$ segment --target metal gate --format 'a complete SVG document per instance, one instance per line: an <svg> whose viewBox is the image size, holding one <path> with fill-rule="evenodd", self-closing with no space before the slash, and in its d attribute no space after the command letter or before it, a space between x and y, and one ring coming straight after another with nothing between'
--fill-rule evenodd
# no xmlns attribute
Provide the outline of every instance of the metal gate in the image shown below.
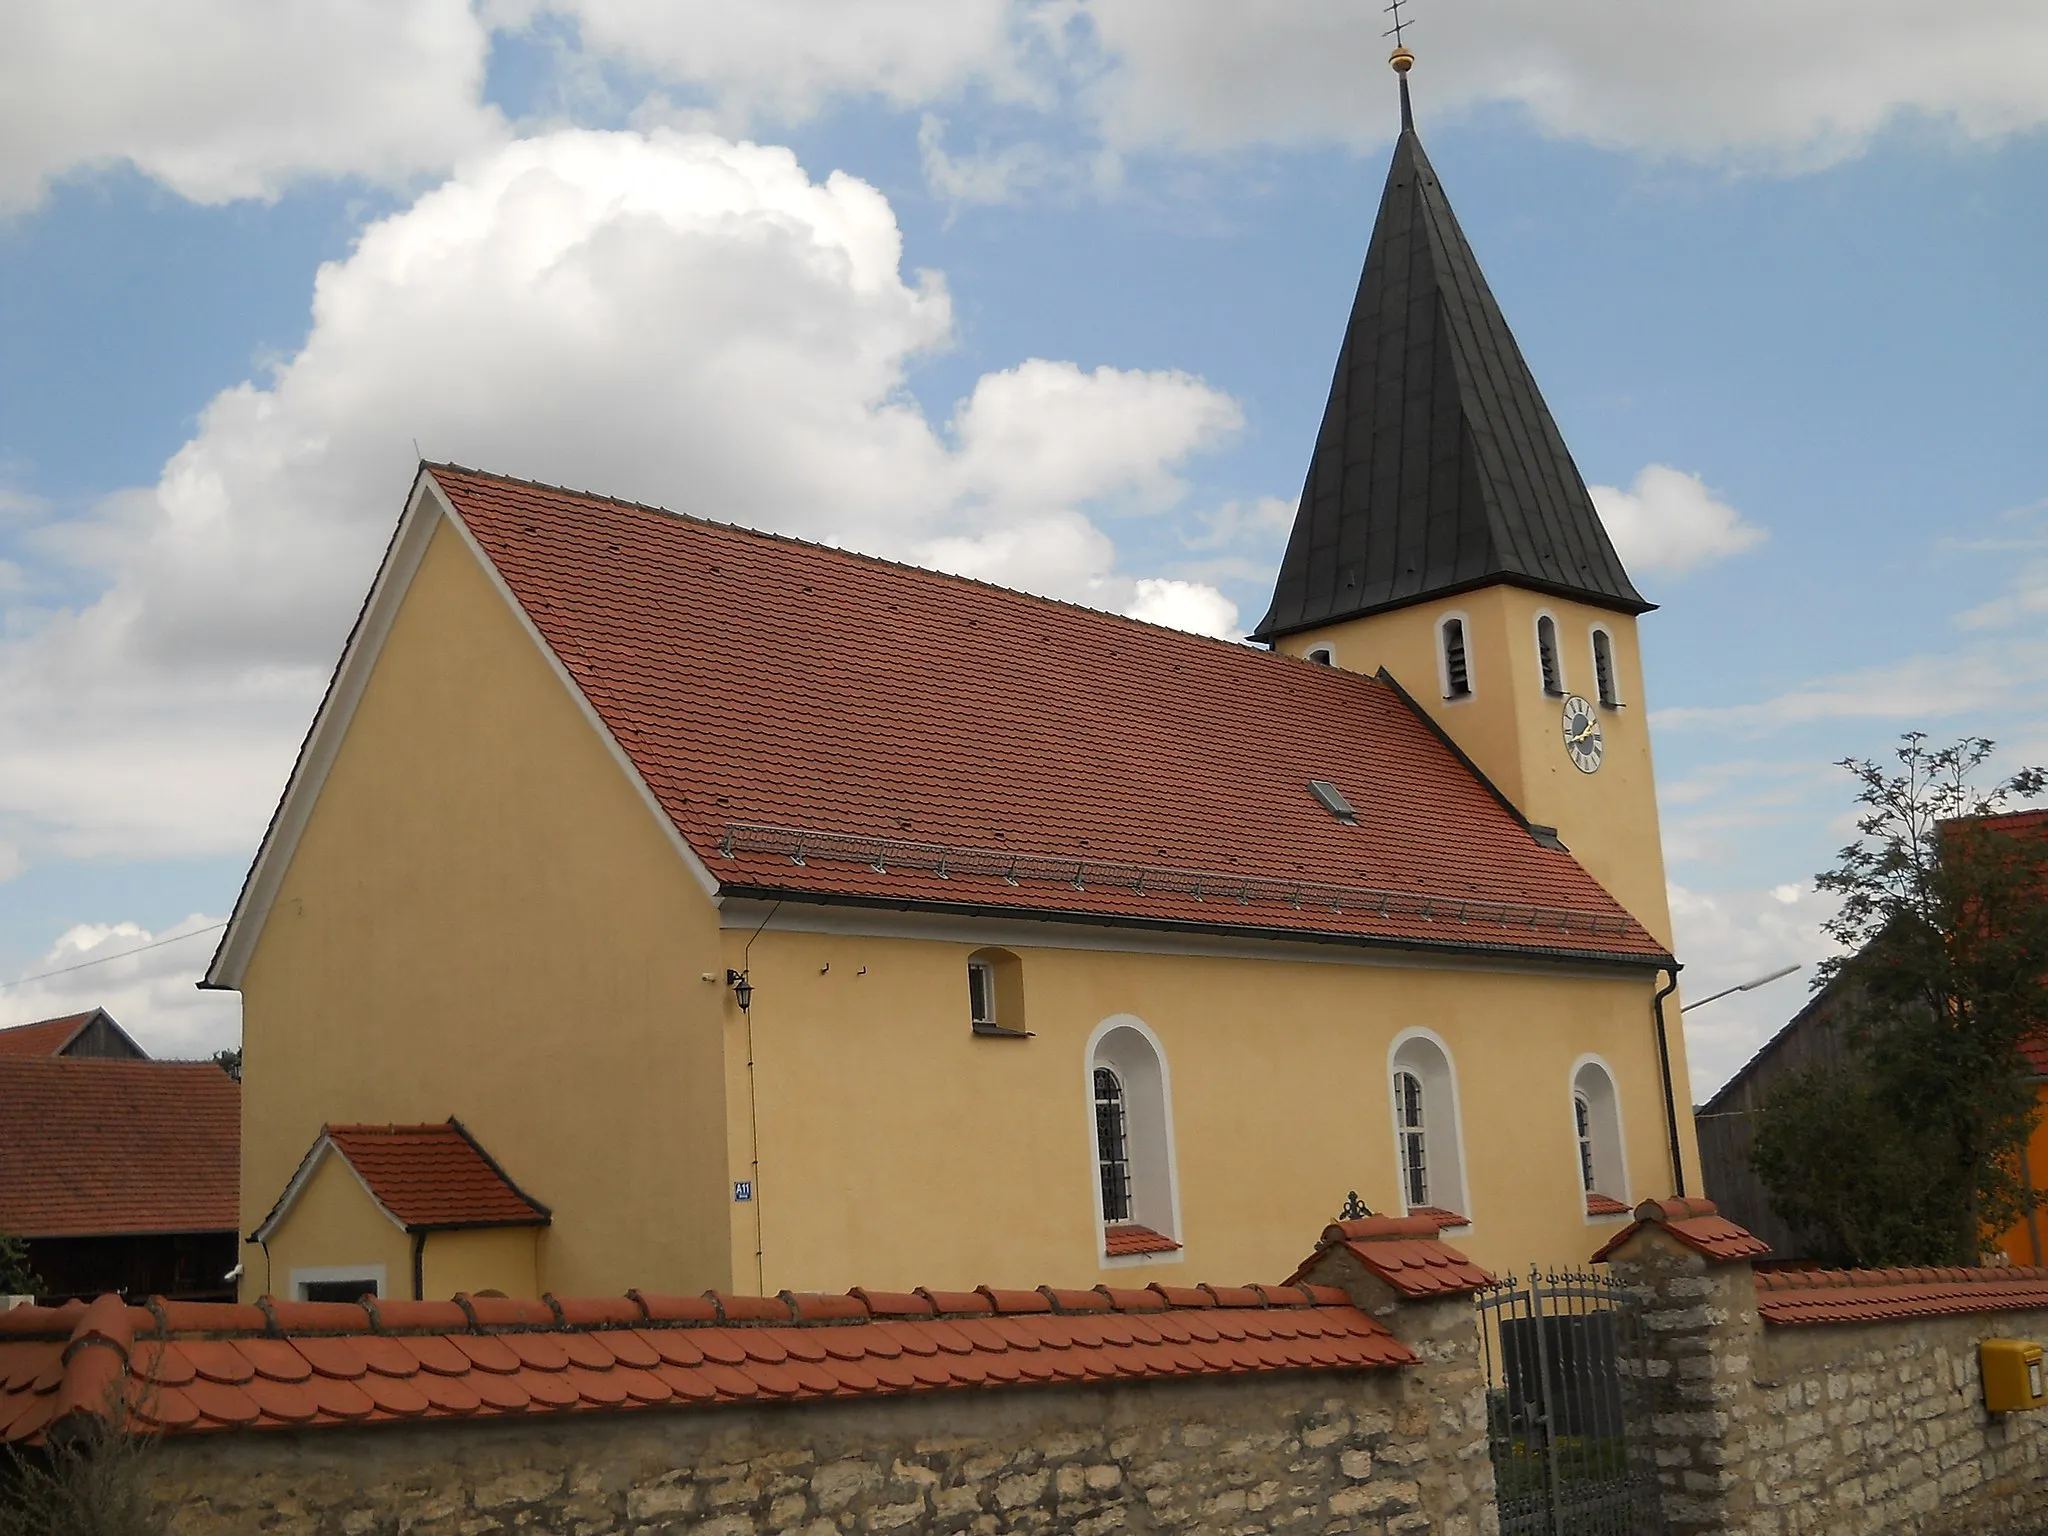
<svg viewBox="0 0 2048 1536"><path fill-rule="evenodd" d="M1658 1487L1649 1441L1649 1374L1639 1300L1608 1279L1584 1273L1532 1273L1525 1281L1509 1280L1477 1296L1487 1383L1488 1432L1502 1536L1661 1536Z"/></svg>

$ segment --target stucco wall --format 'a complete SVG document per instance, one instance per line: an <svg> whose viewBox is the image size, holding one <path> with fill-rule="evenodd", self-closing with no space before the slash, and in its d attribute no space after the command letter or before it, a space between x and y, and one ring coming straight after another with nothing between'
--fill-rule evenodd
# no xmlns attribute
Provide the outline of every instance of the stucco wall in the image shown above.
<svg viewBox="0 0 2048 1536"><path fill-rule="evenodd" d="M439 1121L456 1114L517 1181L557 1213L538 1283L564 1293L729 1286L721 987L699 979L719 964L715 909L661 834L652 814L453 526L434 532L284 878L244 981L243 1232L254 1230L325 1122ZM245 1295L267 1288L262 1252L245 1249Z"/></svg>
<svg viewBox="0 0 2048 1536"><path fill-rule="evenodd" d="M751 1536L758 1532L1060 1532L1088 1536L1114 1530L1372 1532L1426 1530L1461 1536L1491 1532L1490 1479L1418 1475L1468 1465L1474 1439L1484 1468L1483 1421L1432 1396L1426 1370L948 1393L942 1397L547 1420L197 1436L163 1443L152 1470L157 1495L175 1507L179 1536L270 1530L334 1536L471 1535L521 1528L596 1536L613 1531Z"/></svg>
<svg viewBox="0 0 2048 1536"><path fill-rule="evenodd" d="M1354 1188L1374 1211L1401 1211L1389 1084L1389 1051L1403 1031L1425 1027L1443 1040L1455 1066L1466 1175L1465 1208L1474 1225L1451 1234L1460 1247L1493 1269L1582 1263L1615 1226L1586 1220L1571 1105L1572 1068L1589 1052L1606 1062L1620 1089L1629 1188L1612 1192L1625 1201L1669 1193L1671 1177L1646 979L1641 973L1386 962L1343 951L1283 960L1062 948L1016 942L1032 1039L976 1037L968 1019L966 959L1001 929L913 939L787 930L810 916L790 906L727 930L728 965L750 944L755 1111L750 1112L744 1025L732 1007L731 1158L744 1178L757 1122L762 1161L753 1204L734 1206L734 1251L750 1255L760 1220L761 1269L741 1276L747 1289L970 1285L1007 1273L1078 1287L1217 1276L1279 1280L1300 1260L1300 1234L1333 1218ZM1089 1038L1110 1018L1137 1019L1161 1042L1170 1078L1183 1256L1169 1264L1105 1268L1097 1229Z"/></svg>

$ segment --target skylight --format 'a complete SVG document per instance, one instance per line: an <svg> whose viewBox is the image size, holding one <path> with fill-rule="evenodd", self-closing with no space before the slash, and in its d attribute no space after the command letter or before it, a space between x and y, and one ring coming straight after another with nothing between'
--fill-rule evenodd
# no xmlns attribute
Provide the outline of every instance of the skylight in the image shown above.
<svg viewBox="0 0 2048 1536"><path fill-rule="evenodd" d="M1357 825L1357 813L1349 801L1335 785L1327 781L1309 780L1308 788L1315 798L1344 825Z"/></svg>

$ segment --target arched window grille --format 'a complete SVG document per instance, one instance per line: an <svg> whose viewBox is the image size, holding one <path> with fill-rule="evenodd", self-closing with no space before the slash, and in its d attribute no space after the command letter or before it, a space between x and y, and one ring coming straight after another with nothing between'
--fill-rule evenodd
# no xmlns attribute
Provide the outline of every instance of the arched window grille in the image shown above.
<svg viewBox="0 0 2048 1536"><path fill-rule="evenodd" d="M1591 634L1599 702L1606 707L1616 707L1619 702L1611 637L1605 629L1595 629Z"/></svg>
<svg viewBox="0 0 2048 1536"><path fill-rule="evenodd" d="M1394 1081L1400 1168L1404 1198L1410 1209L1430 1205L1423 1084L1419 1077L1409 1071L1396 1071Z"/></svg>
<svg viewBox="0 0 2048 1536"><path fill-rule="evenodd" d="M1123 1085L1111 1068L1097 1066L1093 1073L1097 1155L1101 1192L1103 1219L1108 1222L1130 1221L1132 1208L1127 1111Z"/></svg>
<svg viewBox="0 0 2048 1536"><path fill-rule="evenodd" d="M1537 622L1537 638L1542 686L1546 694L1558 696L1564 692L1563 676L1559 652L1556 623L1550 615L1542 615Z"/></svg>
<svg viewBox="0 0 2048 1536"><path fill-rule="evenodd" d="M1471 696L1472 690L1464 620L1457 618L1443 620L1440 631L1443 655L1445 691L1447 698L1459 698Z"/></svg>
<svg viewBox="0 0 2048 1536"><path fill-rule="evenodd" d="M1575 1091L1573 1096L1575 1120L1583 1191L1589 1195L1597 1192L1591 1106L1584 1092Z"/></svg>

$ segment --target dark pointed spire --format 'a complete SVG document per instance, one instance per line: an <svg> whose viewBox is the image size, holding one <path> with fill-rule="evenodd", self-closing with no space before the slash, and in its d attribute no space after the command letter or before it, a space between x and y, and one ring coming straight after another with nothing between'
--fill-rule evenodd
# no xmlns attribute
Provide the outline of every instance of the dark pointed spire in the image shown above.
<svg viewBox="0 0 2048 1536"><path fill-rule="evenodd" d="M1405 48L1396 48L1403 122L1317 442L1271 606L1253 637L1263 639L1497 583L1530 587L1632 614L1650 609L1631 583L1412 127Z"/></svg>

